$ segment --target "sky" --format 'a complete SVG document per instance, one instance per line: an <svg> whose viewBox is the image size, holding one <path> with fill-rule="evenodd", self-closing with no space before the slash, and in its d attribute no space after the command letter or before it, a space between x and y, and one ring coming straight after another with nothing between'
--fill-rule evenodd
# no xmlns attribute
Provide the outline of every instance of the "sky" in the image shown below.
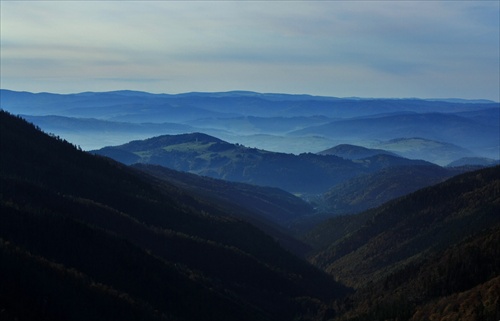
<svg viewBox="0 0 500 321"><path fill-rule="evenodd" d="M230 1L12 1L0 0L0 88L36 92L74 93L87 91L136 90L158 93L208 92L238 90L346 97L409 98L455 98L500 100L500 1Z"/></svg>

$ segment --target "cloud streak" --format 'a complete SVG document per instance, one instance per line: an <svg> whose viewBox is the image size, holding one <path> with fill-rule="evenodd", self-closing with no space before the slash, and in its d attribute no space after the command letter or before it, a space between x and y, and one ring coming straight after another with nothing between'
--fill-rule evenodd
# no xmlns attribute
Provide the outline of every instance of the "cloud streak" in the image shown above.
<svg viewBox="0 0 500 321"><path fill-rule="evenodd" d="M495 1L289 1L260 2L240 1L198 1L194 2L140 1L67 2L53 1L27 2L1 1L1 88L37 91L73 92L92 90L135 89L157 92L216 91L240 89L270 92L290 92L342 96L398 97L451 97L500 99L498 89L500 85L499 45L499 3Z"/></svg>

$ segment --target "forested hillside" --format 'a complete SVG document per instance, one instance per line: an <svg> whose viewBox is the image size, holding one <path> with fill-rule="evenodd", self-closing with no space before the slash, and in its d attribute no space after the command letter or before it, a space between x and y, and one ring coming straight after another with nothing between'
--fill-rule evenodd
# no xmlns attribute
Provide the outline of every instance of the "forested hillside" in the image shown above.
<svg viewBox="0 0 500 321"><path fill-rule="evenodd" d="M99 319L146 320L281 320L317 318L325 311L325 303L346 293L346 289L318 270L284 250L270 237L251 225L177 187L160 181L108 159L97 157L78 150L67 142L48 136L23 120L1 111L0 222L0 308L2 319L31 320L95 320Z"/></svg>
<svg viewBox="0 0 500 321"><path fill-rule="evenodd" d="M336 215L351 214L379 206L386 202L428 186L434 185L443 181L448 178L473 169L472 167L450 168L445 168L434 165L429 165L425 166L401 166L385 168L373 173L358 176L336 185L324 194L321 203L324 210Z"/></svg>
<svg viewBox="0 0 500 321"><path fill-rule="evenodd" d="M124 145L107 147L92 152L109 157L126 164L141 163L160 165L180 171L184 171L215 178L264 186L278 187L291 193L302 194L313 194L322 193L341 182L361 174L372 173L384 168L395 166L411 166L430 165L431 163L419 160L413 160L391 155L376 155L358 160L345 159L332 155L320 155L309 153L305 153L298 155L273 152L247 147L237 144L232 144L212 136L200 133L177 135L164 135L143 140L130 142Z"/></svg>
<svg viewBox="0 0 500 321"><path fill-rule="evenodd" d="M339 320L376 320L399 319L427 320L439 316L456 320L497 320L500 315L499 253L500 249L500 167L498 166L456 176L442 183L421 190L357 215L334 218L308 234L305 240L319 250L310 260L335 276L337 280L357 289L354 295L339 305L343 311Z"/></svg>
<svg viewBox="0 0 500 321"><path fill-rule="evenodd" d="M310 204L295 196L280 189L226 181L173 170L158 165L136 164L131 166L169 183L178 186L203 201L218 207L224 212L251 223L275 239L286 249L303 258L311 250L309 246L290 235L289 226L299 218L305 219L313 214L314 210Z"/></svg>

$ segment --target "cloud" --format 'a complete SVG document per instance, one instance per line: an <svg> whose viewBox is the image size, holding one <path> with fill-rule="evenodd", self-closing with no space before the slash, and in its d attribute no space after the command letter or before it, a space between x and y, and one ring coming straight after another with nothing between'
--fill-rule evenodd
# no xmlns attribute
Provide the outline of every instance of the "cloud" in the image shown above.
<svg viewBox="0 0 500 321"><path fill-rule="evenodd" d="M172 92L244 89L262 91L279 91L344 96L430 96L499 99L499 3L495 1L276 1L269 2L235 1L122 1L87 2L83 1L1 1L1 73L2 87L24 90L60 91L60 85L70 78L75 87L65 84L65 90L85 91L90 89L77 86L94 86L97 82L102 90L121 89L128 84L131 88L157 92ZM464 85L457 79L476 79ZM23 84L27 88L12 88Z"/></svg>

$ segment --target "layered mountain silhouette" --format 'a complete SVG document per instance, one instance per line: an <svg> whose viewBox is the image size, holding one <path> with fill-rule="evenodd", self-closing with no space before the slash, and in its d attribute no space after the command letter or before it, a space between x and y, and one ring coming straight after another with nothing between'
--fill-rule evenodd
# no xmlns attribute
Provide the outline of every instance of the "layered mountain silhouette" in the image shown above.
<svg viewBox="0 0 500 321"><path fill-rule="evenodd" d="M498 137L499 129L497 125L478 117L472 119L462 116L439 113L410 113L403 114L376 116L333 121L329 123L295 131L289 134L298 136L309 135L319 135L335 139L347 139L360 141L380 149L386 149L394 152L405 151L404 145L397 148L388 149L387 144L376 144L376 141L386 141L396 139L401 143L401 138L412 138L416 137L420 139L451 144L445 152L451 154L452 160L457 158L471 156L472 152L482 151L483 155L494 158L498 156L499 141ZM403 155L407 157L427 159L444 166L451 161L449 155L443 159L437 158L430 153L422 152L417 155ZM500 120L498 110L488 110L487 112L492 119ZM437 148L435 143L431 148Z"/></svg>
<svg viewBox="0 0 500 321"><path fill-rule="evenodd" d="M376 147L393 152L400 156L412 159L422 159L430 161L442 166L448 165L449 163L459 159L468 158L472 157L475 154L471 151L462 147L449 143L416 137L412 137L408 138L397 138L386 141L381 141L374 144Z"/></svg>
<svg viewBox="0 0 500 321"><path fill-rule="evenodd" d="M48 93L17 92L1 89L0 94L0 107L16 115L22 115L46 131L67 139L86 150L98 149L106 146L123 144L129 141L167 134L183 134L189 132L202 132L227 141L270 151L299 154L306 152L316 153L341 144L359 145L367 148L386 149L376 144L396 139L410 139L415 137L443 144L444 158L439 149L433 151L413 149L412 157L398 152L406 150L402 140L396 150L390 150L408 158L423 159L443 166L457 159L465 157L482 157L499 159L498 150L500 143L500 106L497 101L477 100L371 99L324 97L305 95L267 94L243 91L213 93L155 94L134 91L90 92L63 95ZM409 148L415 147L414 142L408 141Z"/></svg>
<svg viewBox="0 0 500 321"><path fill-rule="evenodd" d="M372 173L383 168L395 166L409 166L430 165L424 161L407 159L387 154L381 154L359 160L351 160L331 155L318 155L310 153L304 153L299 155L271 152L229 143L209 135L197 133L179 135L164 135L140 141L133 141L123 145L104 148L93 152L97 154L110 157L126 164L140 163L155 164L181 171L191 172L200 175L232 181L250 183L263 186L277 187L292 193L303 194L322 193L338 183L361 174Z"/></svg>
<svg viewBox="0 0 500 321"><path fill-rule="evenodd" d="M466 116L482 117L484 112L478 115L478 111L498 108L498 103L486 100L477 101L446 101L415 99L370 99L326 97L306 95L276 94L267 94L244 91L220 92L210 93L196 92L172 95L168 94L156 94L134 91L88 92L72 94L36 93L14 91L1 89L2 101L3 108L10 109L14 112L35 115L43 115L52 114L81 117L96 117L101 116L107 119L121 119L127 118L136 119L140 116L150 115L149 120L156 122L164 122L170 117L173 110L184 113L189 113L188 106L195 107L210 113L218 113L231 117L236 115L262 117L286 117L323 115L327 117L343 117L341 118L380 115L387 115L393 113L428 113L440 110L447 113L462 113Z"/></svg>

